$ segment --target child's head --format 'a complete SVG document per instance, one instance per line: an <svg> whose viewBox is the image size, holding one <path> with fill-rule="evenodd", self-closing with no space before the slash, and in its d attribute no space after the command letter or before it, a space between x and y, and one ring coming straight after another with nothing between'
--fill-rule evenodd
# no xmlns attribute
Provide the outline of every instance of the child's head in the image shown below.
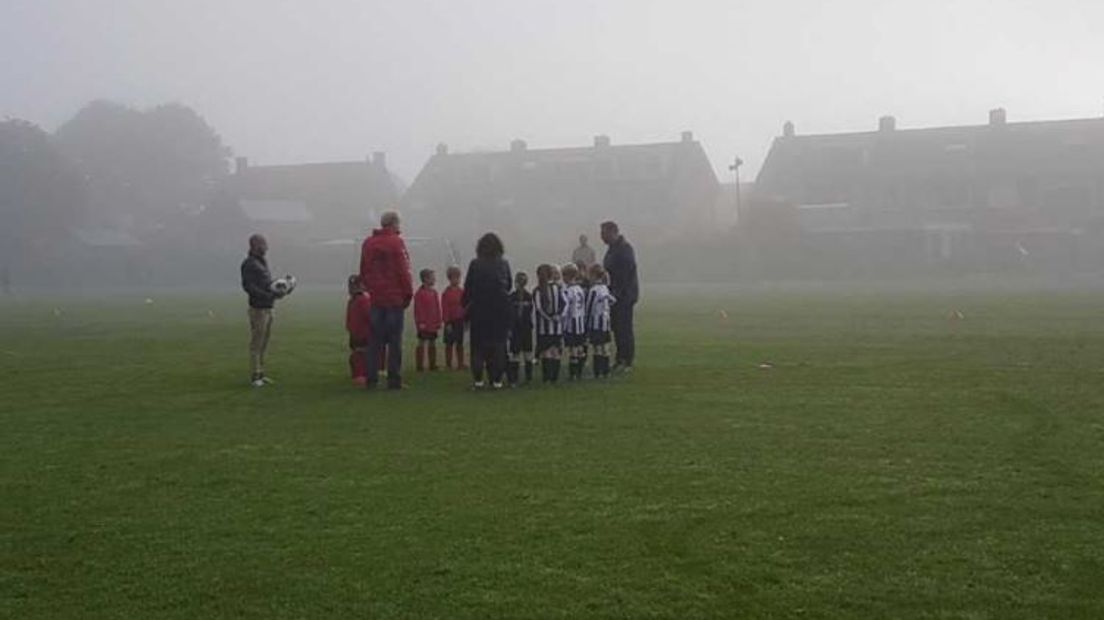
<svg viewBox="0 0 1104 620"><path fill-rule="evenodd" d="M554 265L549 265L551 272L550 281L554 283L559 283L562 279L562 273L559 266L552 264Z"/></svg>
<svg viewBox="0 0 1104 620"><path fill-rule="evenodd" d="M536 271L538 283L539 286L545 286L551 282L552 282L553 272L553 267L549 264L542 264L537 267Z"/></svg>
<svg viewBox="0 0 1104 620"><path fill-rule="evenodd" d="M579 271L575 264L571 263L563 265L562 274L563 281L567 284L573 284L578 279Z"/></svg>
<svg viewBox="0 0 1104 620"><path fill-rule="evenodd" d="M359 275L355 274L349 276L347 281L348 293L351 296L357 295L363 292L363 289Z"/></svg>
<svg viewBox="0 0 1104 620"><path fill-rule="evenodd" d="M515 288L518 290L524 290L528 283L528 277L526 273L522 271L518 271L515 276Z"/></svg>
<svg viewBox="0 0 1104 620"><path fill-rule="evenodd" d="M595 263L589 269L589 278L591 282L597 284L599 283L604 284L608 284L608 279L607 274L602 265Z"/></svg>
<svg viewBox="0 0 1104 620"><path fill-rule="evenodd" d="M454 286L458 286L460 283L461 275L461 271L459 267L455 266L449 266L446 271L446 276L450 285Z"/></svg>
<svg viewBox="0 0 1104 620"><path fill-rule="evenodd" d="M433 286L435 283L435 272L431 269L422 269L419 273L421 283L425 286Z"/></svg>

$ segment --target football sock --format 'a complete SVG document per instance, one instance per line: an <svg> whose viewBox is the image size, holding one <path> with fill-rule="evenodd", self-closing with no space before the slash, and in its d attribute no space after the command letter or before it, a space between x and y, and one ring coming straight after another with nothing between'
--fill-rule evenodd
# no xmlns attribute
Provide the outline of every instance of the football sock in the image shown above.
<svg viewBox="0 0 1104 620"><path fill-rule="evenodd" d="M428 345L428 366L431 371L437 370L437 355L435 342Z"/></svg>
<svg viewBox="0 0 1104 620"><path fill-rule="evenodd" d="M464 347L461 343L456 346L456 356L458 368L462 370L467 368L464 360Z"/></svg>
<svg viewBox="0 0 1104 620"><path fill-rule="evenodd" d="M519 375L519 362L512 361L507 363L507 378L508 382L512 385L516 385L518 383Z"/></svg>
<svg viewBox="0 0 1104 620"><path fill-rule="evenodd" d="M558 381L559 376L561 367L561 359L551 359L550 362L551 367L550 372L550 381L554 383Z"/></svg>
<svg viewBox="0 0 1104 620"><path fill-rule="evenodd" d="M415 354L416 360L416 371L424 371L425 367L425 346L420 344L416 346Z"/></svg>
<svg viewBox="0 0 1104 620"><path fill-rule="evenodd" d="M533 361L525 361L524 366L525 378L526 382L532 381L533 375Z"/></svg>
<svg viewBox="0 0 1104 620"><path fill-rule="evenodd" d="M449 344L445 346L445 360L446 368L451 370L453 367L453 361L454 345Z"/></svg>

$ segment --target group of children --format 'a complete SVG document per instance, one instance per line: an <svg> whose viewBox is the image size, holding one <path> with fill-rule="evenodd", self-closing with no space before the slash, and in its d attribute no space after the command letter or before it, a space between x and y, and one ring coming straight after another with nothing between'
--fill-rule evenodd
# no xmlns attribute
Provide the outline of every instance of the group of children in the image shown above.
<svg viewBox="0 0 1104 620"><path fill-rule="evenodd" d="M569 264L561 267L544 263L536 269L537 286L530 292L528 274L518 271L509 297L511 313L507 346L506 378L511 386L533 381L534 365L539 362L542 382L557 383L564 359L568 362L568 380L582 380L588 359L592 357L592 373L595 378L609 377L611 370L611 309L616 300L608 287L608 277L602 265ZM414 295L414 317L417 333L415 359L417 371L438 371L436 341L443 330L446 368L464 370L464 337L466 321L460 268L454 266L447 269L448 286L439 295L436 289L436 273L424 268L419 274L421 285ZM349 332L350 366L354 380L362 385L366 380L365 352L371 335L370 298L355 275L349 277L349 296L346 323ZM385 368L385 352L381 351L380 369Z"/></svg>

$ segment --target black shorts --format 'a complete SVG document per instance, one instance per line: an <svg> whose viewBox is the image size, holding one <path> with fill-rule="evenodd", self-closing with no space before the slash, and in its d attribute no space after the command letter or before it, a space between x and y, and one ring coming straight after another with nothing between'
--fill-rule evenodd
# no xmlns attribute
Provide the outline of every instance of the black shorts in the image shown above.
<svg viewBox="0 0 1104 620"><path fill-rule="evenodd" d="M435 342L438 337L438 332L434 331L418 331L417 337L419 341L426 341Z"/></svg>
<svg viewBox="0 0 1104 620"><path fill-rule="evenodd" d="M542 354L550 349L562 347L563 343L563 339L562 335L538 335L536 338L536 349L535 353L538 355Z"/></svg>
<svg viewBox="0 0 1104 620"><path fill-rule="evenodd" d="M532 353L534 348L533 330L524 330L526 331L511 332L508 339L508 350L511 354L526 353Z"/></svg>
<svg viewBox="0 0 1104 620"><path fill-rule="evenodd" d="M587 342L586 334L569 333L564 335L564 342L567 347L574 347L585 346Z"/></svg>
<svg viewBox="0 0 1104 620"><path fill-rule="evenodd" d="M607 330L608 331L591 331L588 336L589 338L589 342L593 345L602 345L610 343L612 340L611 332Z"/></svg>
<svg viewBox="0 0 1104 620"><path fill-rule="evenodd" d="M444 327L444 338L443 340L445 345L454 345L463 346L464 342L464 338L465 324L464 320L447 322Z"/></svg>

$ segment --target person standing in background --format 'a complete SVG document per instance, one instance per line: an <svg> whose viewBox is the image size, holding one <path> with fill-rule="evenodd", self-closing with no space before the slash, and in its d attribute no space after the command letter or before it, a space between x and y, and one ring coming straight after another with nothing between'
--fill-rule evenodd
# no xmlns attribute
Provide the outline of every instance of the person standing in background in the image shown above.
<svg viewBox="0 0 1104 620"><path fill-rule="evenodd" d="M573 251L571 262L580 267L582 274L587 274L591 265L595 264L597 261L596 253L592 247L588 245L588 239L587 235L583 234L579 236L579 246Z"/></svg>
<svg viewBox="0 0 1104 620"><path fill-rule="evenodd" d="M249 237L249 251L240 268L242 287L247 294L249 307L248 312L251 333L250 344L251 385L258 388L273 383L265 374L264 364L273 322L273 310L275 301L284 296L272 290L272 279L266 258L268 247L266 238L258 233Z"/></svg>
<svg viewBox="0 0 1104 620"><path fill-rule="evenodd" d="M369 342L367 357L368 373L366 383L368 390L377 387L379 380L380 348L387 347L387 389L402 389L402 338L405 310L410 304L413 297L413 287L409 257L405 244L400 235L400 219L398 213L389 210L381 216L380 227L362 243L360 277L363 286L372 298L371 317L372 337Z"/></svg>
<svg viewBox="0 0 1104 620"><path fill-rule="evenodd" d="M639 298L639 286L635 253L633 247L620 232L617 224L611 220L601 224L600 232L603 242L607 244L608 248L604 258L604 269L608 275L610 292L617 301L611 308L611 321L616 349L615 371L631 372L635 359L634 308Z"/></svg>

